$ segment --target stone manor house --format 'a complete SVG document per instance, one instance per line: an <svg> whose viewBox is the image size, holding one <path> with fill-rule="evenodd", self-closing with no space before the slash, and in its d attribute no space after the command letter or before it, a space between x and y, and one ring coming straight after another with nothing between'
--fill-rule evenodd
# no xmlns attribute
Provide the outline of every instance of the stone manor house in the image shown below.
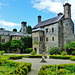
<svg viewBox="0 0 75 75"><path fill-rule="evenodd" d="M63 49L64 45L69 43L70 42L75 41L74 28L74 24L71 18L71 5L69 3L65 3L65 5L63 5L64 9L64 14L62 13L57 14L57 16L53 18L43 21L41 21L41 16L38 16L38 24L33 28L32 33L33 46L33 50L37 52L37 54L41 54L43 49L46 50L50 49L53 45L54 46L61 48L59 49Z"/></svg>
<svg viewBox="0 0 75 75"><path fill-rule="evenodd" d="M10 38L15 39L21 39L21 37L28 36L30 35L26 32L26 23L28 22L21 22L21 32L19 32L9 31L3 28L0 28L1 41L1 43L5 43L5 42L9 41Z"/></svg>

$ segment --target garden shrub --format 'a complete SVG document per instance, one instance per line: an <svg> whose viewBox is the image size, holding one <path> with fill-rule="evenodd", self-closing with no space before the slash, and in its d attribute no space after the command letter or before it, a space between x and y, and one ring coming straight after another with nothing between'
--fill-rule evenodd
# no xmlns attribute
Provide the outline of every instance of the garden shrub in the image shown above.
<svg viewBox="0 0 75 75"><path fill-rule="evenodd" d="M66 54L67 56L67 52L62 52L61 55L65 56Z"/></svg>
<svg viewBox="0 0 75 75"><path fill-rule="evenodd" d="M48 51L50 55L56 54L60 54L61 52L61 50L60 49L56 47L53 47L48 50Z"/></svg>
<svg viewBox="0 0 75 75"><path fill-rule="evenodd" d="M75 55L75 51L73 49L72 54L73 55Z"/></svg>
<svg viewBox="0 0 75 75"><path fill-rule="evenodd" d="M36 55L36 53L37 52L33 51L29 54L34 55Z"/></svg>
<svg viewBox="0 0 75 75"><path fill-rule="evenodd" d="M3 55L5 51L0 51L0 55Z"/></svg>
<svg viewBox="0 0 75 75"><path fill-rule="evenodd" d="M29 53L33 51L33 48L26 48L25 51L25 53Z"/></svg>
<svg viewBox="0 0 75 75"><path fill-rule="evenodd" d="M38 74L39 75L75 75L75 64L61 64L59 65L43 65L40 70Z"/></svg>

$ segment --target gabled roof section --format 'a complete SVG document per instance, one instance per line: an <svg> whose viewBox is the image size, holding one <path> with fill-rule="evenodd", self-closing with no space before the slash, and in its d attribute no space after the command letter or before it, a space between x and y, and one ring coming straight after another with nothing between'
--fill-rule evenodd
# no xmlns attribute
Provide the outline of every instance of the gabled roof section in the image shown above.
<svg viewBox="0 0 75 75"><path fill-rule="evenodd" d="M59 21L63 16L64 15L61 15L56 17L43 21L38 23L33 29L34 29L46 26L46 25L50 25Z"/></svg>

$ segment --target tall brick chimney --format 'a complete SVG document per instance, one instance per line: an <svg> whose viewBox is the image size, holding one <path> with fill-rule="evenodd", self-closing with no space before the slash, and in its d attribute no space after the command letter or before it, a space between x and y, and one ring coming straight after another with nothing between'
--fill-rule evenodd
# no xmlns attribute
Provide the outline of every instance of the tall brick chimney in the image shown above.
<svg viewBox="0 0 75 75"><path fill-rule="evenodd" d="M41 22L41 16L39 14L38 19L38 23Z"/></svg>
<svg viewBox="0 0 75 75"><path fill-rule="evenodd" d="M66 4L62 6L64 6L64 18L71 18L71 5L68 3L64 3Z"/></svg>

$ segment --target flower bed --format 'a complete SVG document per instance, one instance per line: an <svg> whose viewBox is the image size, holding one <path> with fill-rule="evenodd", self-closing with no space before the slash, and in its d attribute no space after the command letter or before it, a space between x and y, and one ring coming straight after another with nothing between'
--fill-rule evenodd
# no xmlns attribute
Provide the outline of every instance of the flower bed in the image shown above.
<svg viewBox="0 0 75 75"><path fill-rule="evenodd" d="M39 75L75 75L75 64L61 64L59 65L43 65L40 70L38 74Z"/></svg>

